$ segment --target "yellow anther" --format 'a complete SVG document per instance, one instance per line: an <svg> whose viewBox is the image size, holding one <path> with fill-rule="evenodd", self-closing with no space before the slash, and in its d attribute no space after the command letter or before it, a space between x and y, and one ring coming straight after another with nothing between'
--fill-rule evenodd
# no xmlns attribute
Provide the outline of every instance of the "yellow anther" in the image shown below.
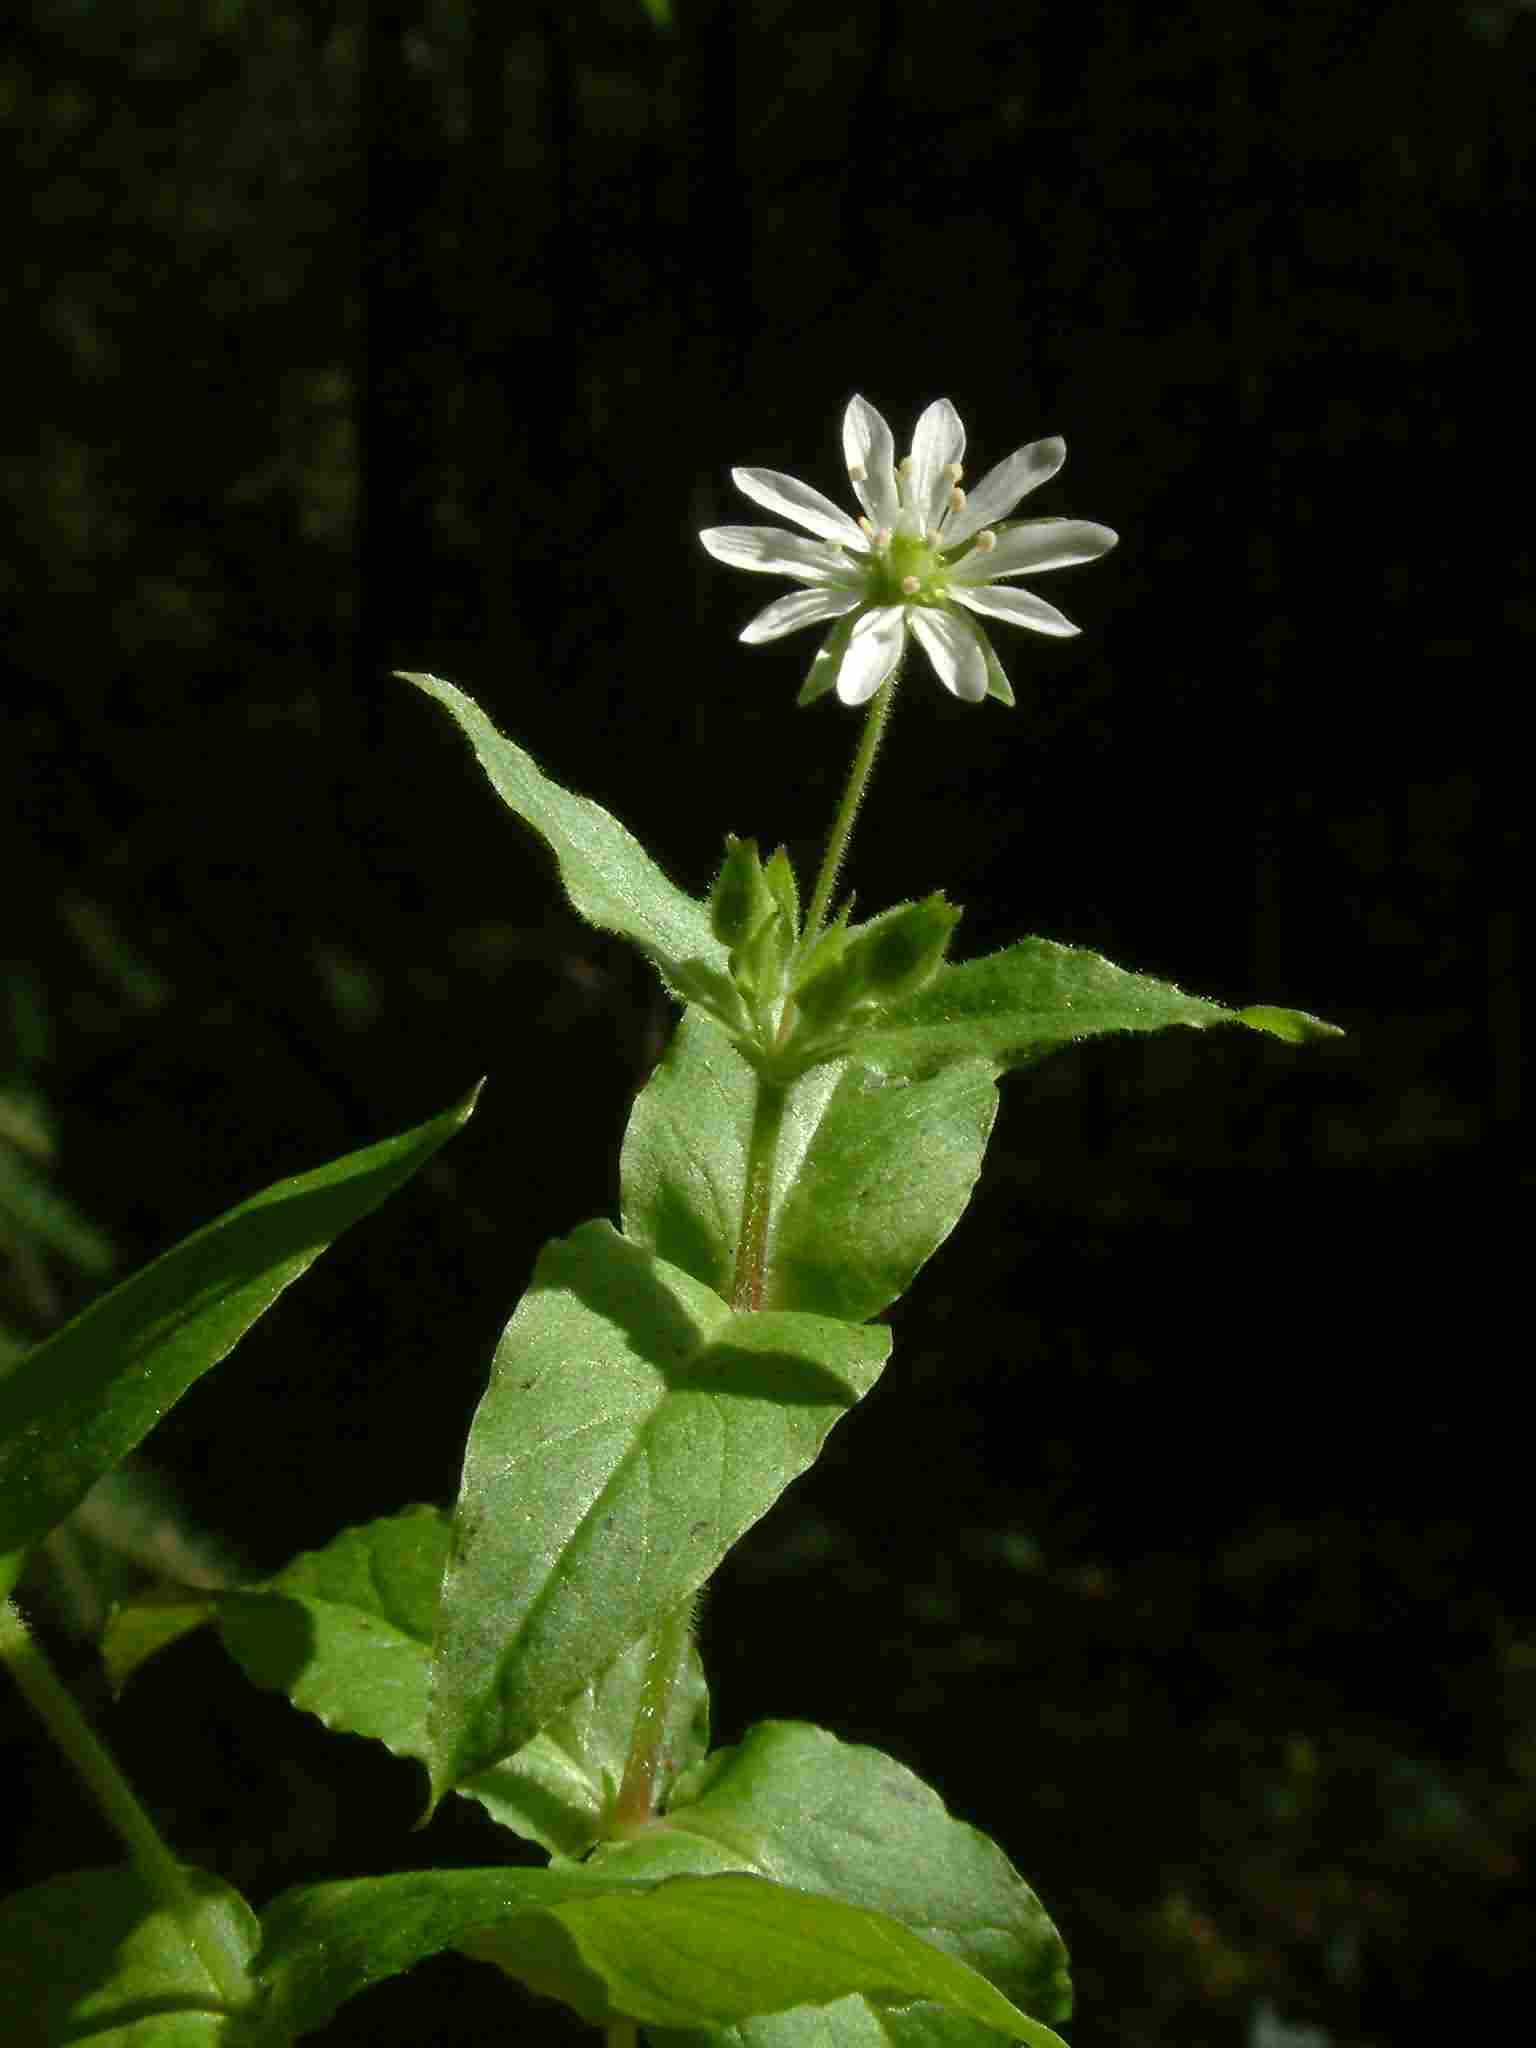
<svg viewBox="0 0 1536 2048"><path fill-rule="evenodd" d="M988 553L997 545L997 535L992 529L983 529L976 537L974 551L983 554Z"/></svg>
<svg viewBox="0 0 1536 2048"><path fill-rule="evenodd" d="M945 473L953 486L958 484L963 474L963 465L957 461L946 465Z"/></svg>
<svg viewBox="0 0 1536 2048"><path fill-rule="evenodd" d="M963 507L966 501L966 493L956 485L951 490L949 494L949 505L952 512L959 512Z"/></svg>

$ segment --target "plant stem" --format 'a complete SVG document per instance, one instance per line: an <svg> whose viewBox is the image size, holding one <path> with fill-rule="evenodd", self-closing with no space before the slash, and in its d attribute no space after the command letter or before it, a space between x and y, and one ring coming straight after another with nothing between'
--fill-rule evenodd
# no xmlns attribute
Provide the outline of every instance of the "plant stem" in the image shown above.
<svg viewBox="0 0 1536 2048"><path fill-rule="evenodd" d="M605 2029L605 2048L636 2048L638 2033L637 2023L627 2020L616 2020L608 2023Z"/></svg>
<svg viewBox="0 0 1536 2048"><path fill-rule="evenodd" d="M832 894L857 814L866 790L882 738L900 674L899 666L872 699L847 783L829 835L805 927L803 944L807 945L818 935L829 911Z"/></svg>
<svg viewBox="0 0 1536 2048"><path fill-rule="evenodd" d="M178 1863L111 1756L91 1728L10 1599L0 1602L0 1657L105 1816L125 1842L136 1871L161 1908L174 1917L225 2004L235 2010L248 2002L250 1991L242 1959L229 1942L217 1916L207 1910L183 1867Z"/></svg>
<svg viewBox="0 0 1536 2048"><path fill-rule="evenodd" d="M666 1725L678 1679L682 1672L692 1638L692 1597L663 1619L652 1633L641 1697L635 1720L622 1783L609 1818L608 1833L623 1836L635 1832L655 1817L658 1773L664 1761Z"/></svg>
<svg viewBox="0 0 1536 2048"><path fill-rule="evenodd" d="M764 1303L773 1182L779 1139L788 1097L788 1084L759 1075L751 1130L748 1145L742 1218L730 1304L738 1312L761 1310Z"/></svg>

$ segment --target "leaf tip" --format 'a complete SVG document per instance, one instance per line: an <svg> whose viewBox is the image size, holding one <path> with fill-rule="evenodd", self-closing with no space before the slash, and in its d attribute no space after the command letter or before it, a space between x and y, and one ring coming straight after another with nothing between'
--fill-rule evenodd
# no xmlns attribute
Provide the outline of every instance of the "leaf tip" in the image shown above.
<svg viewBox="0 0 1536 2048"><path fill-rule="evenodd" d="M1346 1036L1343 1028L1304 1012L1271 1005L1254 1005L1235 1012L1235 1021L1293 1044L1304 1044Z"/></svg>

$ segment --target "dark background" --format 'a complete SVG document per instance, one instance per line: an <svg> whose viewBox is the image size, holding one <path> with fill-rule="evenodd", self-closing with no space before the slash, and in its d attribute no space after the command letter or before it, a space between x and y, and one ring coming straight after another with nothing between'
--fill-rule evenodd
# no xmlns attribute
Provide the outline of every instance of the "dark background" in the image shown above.
<svg viewBox="0 0 1536 2048"><path fill-rule="evenodd" d="M1529 768L1502 714L1530 673L1529 517L1502 513L1525 407L1507 286L1528 259L1532 10L1519 5L826 5L553 5L31 1L0 74L8 249L0 931L7 1007L3 1321L15 1351L121 1273L261 1184L419 1120L489 1073L476 1121L415 1185L330 1254L152 1440L184 1514L255 1570L410 1499L447 1499L489 1351L545 1237L613 1208L618 1138L671 1015L642 965L564 911L545 856L501 810L447 719L386 672L427 666L460 682L553 774L613 807L687 887L706 885L726 829L786 842L808 875L858 728L835 702L793 708L812 639L743 650L733 634L779 587L711 564L695 529L757 517L728 487L734 462L785 468L845 500L836 426L859 389L905 433L932 396L956 400L978 470L1042 433L1067 437L1069 465L1031 507L1112 523L1119 551L1041 586L1085 628L1069 643L997 630L1019 708L958 706L913 666L849 871L865 910L942 884L967 907L962 953L1040 931L1231 1002L1289 1002L1338 1020L1349 1039L1299 1051L1237 1033L1096 1044L1012 1080L974 1209L898 1310L886 1380L716 1580L704 1626L722 1740L766 1713L809 1718L898 1754L1001 1841L1059 1918L1078 1967L1077 2045L1247 2043L1266 2008L1348 2044L1425 2040L1485 2009L1529 1953L1536 1624L1529 1595L1519 1337L1500 1333L1521 1185L1517 893ZM263 1898L305 1877L507 1855L507 1840L467 1810L417 1838L414 1772L255 1693L194 1638L107 1705L90 1650L91 1601L51 1560L28 1600L182 1849ZM446 1959L346 2010L327 2040L470 2042L527 2022L487 1972ZM116 1854L9 1698L0 1731L36 1793L17 1840L26 1881Z"/></svg>

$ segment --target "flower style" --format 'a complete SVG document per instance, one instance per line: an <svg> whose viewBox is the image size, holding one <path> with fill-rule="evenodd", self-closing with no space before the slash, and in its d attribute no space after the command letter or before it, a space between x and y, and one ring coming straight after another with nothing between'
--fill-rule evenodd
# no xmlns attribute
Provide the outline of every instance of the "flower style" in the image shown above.
<svg viewBox="0 0 1536 2048"><path fill-rule="evenodd" d="M977 614L1057 636L1074 635L1079 629L1051 604L1000 580L1090 561L1117 544L1114 531L1091 522L1052 518L1000 523L1021 499L1055 474L1065 460L1065 442L1054 436L1023 446L987 473L969 495L960 488L966 430L948 398L931 403L918 421L909 456L897 464L891 430L876 408L857 395L846 408L842 439L849 476L865 516L856 521L811 486L773 470L736 467L732 480L748 498L804 528L814 539L773 527L715 527L699 535L709 553L735 567L787 577L808 587L775 600L753 618L739 637L748 644L768 641L814 624L834 620L798 700L806 704L833 688L845 704L869 702L894 672L909 634L925 652L941 684L962 701L978 702L989 695L1011 706L1014 694Z"/></svg>

